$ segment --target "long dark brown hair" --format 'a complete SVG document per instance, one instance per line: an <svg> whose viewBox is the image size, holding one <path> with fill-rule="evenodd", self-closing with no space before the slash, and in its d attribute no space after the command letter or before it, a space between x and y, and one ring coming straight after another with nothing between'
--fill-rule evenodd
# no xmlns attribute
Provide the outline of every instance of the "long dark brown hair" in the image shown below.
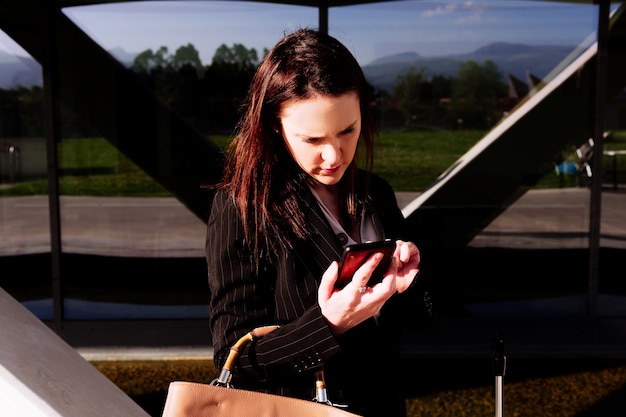
<svg viewBox="0 0 626 417"><path fill-rule="evenodd" d="M229 148L229 157L222 186L229 194L238 208L244 225L244 238L252 244L254 255L257 260L262 247L273 249L278 242L291 246L295 238L306 238L313 234L304 218L302 203L303 185L312 180L296 163L287 148L281 133L279 117L283 104L288 101L309 99L318 94L336 97L351 91L357 91L360 102L361 119L361 134L359 148L365 146L365 170L370 173L373 163L373 143L377 133L371 110L370 90L360 66L348 49L333 36L305 27L283 37L268 53L259 66L251 84L241 120L238 125L235 137ZM355 156L341 182L345 215L356 217L361 215L356 203L356 185L357 161Z"/></svg>

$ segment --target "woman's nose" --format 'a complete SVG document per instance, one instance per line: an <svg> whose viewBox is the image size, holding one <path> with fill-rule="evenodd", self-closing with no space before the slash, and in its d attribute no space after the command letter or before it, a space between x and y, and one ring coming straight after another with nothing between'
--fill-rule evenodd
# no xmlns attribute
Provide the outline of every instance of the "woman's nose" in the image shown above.
<svg viewBox="0 0 626 417"><path fill-rule="evenodd" d="M322 153L322 159L327 162L334 164L339 160L341 152L338 144L334 143L329 143L324 146Z"/></svg>

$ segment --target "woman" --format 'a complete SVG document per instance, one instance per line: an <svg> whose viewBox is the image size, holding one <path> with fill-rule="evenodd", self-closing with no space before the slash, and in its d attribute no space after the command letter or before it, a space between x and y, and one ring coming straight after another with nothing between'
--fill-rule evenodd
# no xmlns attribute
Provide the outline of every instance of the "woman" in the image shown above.
<svg viewBox="0 0 626 417"><path fill-rule="evenodd" d="M349 411L366 416L406 416L398 370L399 337L404 326L416 321L417 314L427 315L430 307L414 283L421 257L415 244L401 240L404 219L389 183L370 173L373 162L373 147L376 131L370 107L369 89L359 64L345 47L332 37L311 29L302 29L284 37L265 57L253 79L244 113L231 146L223 183L216 192L208 224L206 251L211 298L210 319L216 366L221 369L233 343L255 327L276 324L281 327L242 350L233 382L236 386L307 399L313 398L314 371L323 367L330 401L347 405ZM367 283L381 257L377 255L368 260L341 290L334 288L343 247L351 243L396 239L395 255L382 282L367 288ZM365 147L364 158L357 157L357 148ZM356 168L363 158L366 170Z"/></svg>

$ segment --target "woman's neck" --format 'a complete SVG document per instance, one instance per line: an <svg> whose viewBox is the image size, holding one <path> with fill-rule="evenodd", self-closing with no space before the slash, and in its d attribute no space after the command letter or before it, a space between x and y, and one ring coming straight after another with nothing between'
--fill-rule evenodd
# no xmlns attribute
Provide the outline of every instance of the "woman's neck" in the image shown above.
<svg viewBox="0 0 626 417"><path fill-rule="evenodd" d="M319 198L322 202L336 219L340 220L342 218L340 206L339 201L339 188L336 186L328 186L320 183L316 183L312 185L312 186Z"/></svg>
<svg viewBox="0 0 626 417"><path fill-rule="evenodd" d="M344 230L350 234L355 241L360 242L360 230L358 222L353 220L342 211L342 205L340 199L340 187L336 185L328 186L320 183L316 183L311 186L320 200L331 214L342 226Z"/></svg>

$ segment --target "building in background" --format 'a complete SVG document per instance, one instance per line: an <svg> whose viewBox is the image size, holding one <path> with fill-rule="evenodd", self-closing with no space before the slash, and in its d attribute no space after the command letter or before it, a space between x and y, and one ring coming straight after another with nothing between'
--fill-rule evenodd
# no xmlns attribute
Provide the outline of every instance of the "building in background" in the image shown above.
<svg viewBox="0 0 626 417"><path fill-rule="evenodd" d="M428 185L395 187L425 258L424 265L437 280L436 294L442 302L439 326L407 341L407 354L428 355L459 351L479 354L494 333L505 330L511 339L510 350L528 354L625 353L626 291L619 266L626 249L625 217L600 210L599 198L618 207L625 161L619 152L601 159L579 158L578 164L602 162L616 187L595 186L587 171L573 173L578 179L568 187L544 185L563 158L593 141L596 152L615 134L624 146L626 67L624 3L518 1L461 3L416 0L375 2L264 2L214 1L166 2L47 1L28 0L0 6L0 235L0 285L71 344L210 344L207 322L209 298L204 259L204 229L211 198L211 187L221 177L224 147L235 127L237 112L257 63L284 32L303 25L323 28L347 44L359 59L376 95L381 131L466 130L485 132L452 165L427 176ZM489 75L493 63L502 77L502 83L475 84L477 94L457 91L459 78L467 88L472 74ZM403 94L418 100L415 106L401 100Z"/></svg>

